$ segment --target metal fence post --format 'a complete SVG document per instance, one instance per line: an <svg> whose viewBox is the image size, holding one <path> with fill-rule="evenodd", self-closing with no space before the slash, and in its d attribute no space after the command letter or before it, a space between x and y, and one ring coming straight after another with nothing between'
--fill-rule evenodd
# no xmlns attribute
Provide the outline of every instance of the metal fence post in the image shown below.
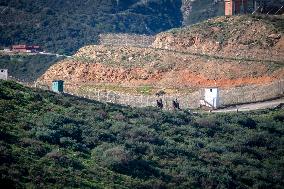
<svg viewBox="0 0 284 189"><path fill-rule="evenodd" d="M140 98L141 102L141 107L145 107L142 105L144 105L143 102L143 96L142 94Z"/></svg>
<svg viewBox="0 0 284 189"><path fill-rule="evenodd" d="M128 104L126 105L130 105L130 97L131 96L127 95L128 100Z"/></svg>
<svg viewBox="0 0 284 189"><path fill-rule="evenodd" d="M100 98L100 90L97 90L97 99L99 102Z"/></svg>
<svg viewBox="0 0 284 189"><path fill-rule="evenodd" d="M107 92L106 90L106 102L108 102L109 96L108 97L109 93L108 90Z"/></svg>
<svg viewBox="0 0 284 189"><path fill-rule="evenodd" d="M146 102L146 106L149 106L149 96L147 96Z"/></svg>

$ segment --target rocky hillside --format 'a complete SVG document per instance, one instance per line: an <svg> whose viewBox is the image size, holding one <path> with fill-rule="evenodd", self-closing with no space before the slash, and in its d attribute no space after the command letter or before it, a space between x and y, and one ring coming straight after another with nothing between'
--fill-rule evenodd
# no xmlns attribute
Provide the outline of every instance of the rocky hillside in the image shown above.
<svg viewBox="0 0 284 189"><path fill-rule="evenodd" d="M109 46L87 46L81 49L74 55L72 59L62 61L50 68L39 80L39 82L50 84L53 79L62 79L74 86L89 85L93 86L114 84L123 87L151 86L158 90L163 89L177 89L172 91L177 92L185 88L194 89L207 86L231 87L250 84L267 83L277 79L284 78L283 39L283 27L278 23L283 23L283 16L275 17L261 18L242 16L228 18L222 17L214 19L186 28L177 29L157 35L157 36L152 48L148 48ZM240 25L247 25L246 30L241 28ZM220 36L223 36L223 42L218 41Z"/></svg>
<svg viewBox="0 0 284 189"><path fill-rule="evenodd" d="M129 86L152 85L158 88L165 87L170 88L193 87L200 87L210 85L228 86L255 83L261 83L264 81L268 82L276 78L280 77L279 72L284 73L281 67L280 71L277 63L261 61L243 61L231 59L224 59L199 55L195 55L164 50L158 50L138 48L92 46L88 46L80 49L73 59L61 61L50 68L40 79L40 81L49 82L54 79L63 79L71 83L115 83L124 86ZM255 70L256 66L259 69Z"/></svg>
<svg viewBox="0 0 284 189"><path fill-rule="evenodd" d="M164 33L158 34L153 45L154 48L171 50L183 52L189 52L202 54L215 55L224 57L247 58L252 58L261 60L265 59L270 60L283 60L284 54L284 39L283 35L284 31L284 16L237 16L235 17L222 17L211 19L196 25L179 29L174 29Z"/></svg>

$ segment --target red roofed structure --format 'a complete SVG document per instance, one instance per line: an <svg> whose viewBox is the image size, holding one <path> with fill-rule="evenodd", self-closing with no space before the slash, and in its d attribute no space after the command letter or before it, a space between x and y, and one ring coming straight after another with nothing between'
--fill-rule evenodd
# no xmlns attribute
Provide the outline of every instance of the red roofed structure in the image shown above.
<svg viewBox="0 0 284 189"><path fill-rule="evenodd" d="M25 45L19 44L21 45L13 45L11 49L13 52L21 52L26 53L33 52L37 52L41 51L41 47L37 45L30 45L32 46Z"/></svg>

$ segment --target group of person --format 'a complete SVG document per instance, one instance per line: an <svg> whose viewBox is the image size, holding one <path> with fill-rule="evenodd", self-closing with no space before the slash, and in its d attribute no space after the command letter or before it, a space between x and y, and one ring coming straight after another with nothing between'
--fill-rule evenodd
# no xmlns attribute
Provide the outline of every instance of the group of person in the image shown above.
<svg viewBox="0 0 284 189"><path fill-rule="evenodd" d="M174 110L180 110L180 106L178 100L176 99L172 101L172 106ZM158 99L160 100L156 100L157 104L157 107L161 109L163 109L163 107L164 107L162 98Z"/></svg>

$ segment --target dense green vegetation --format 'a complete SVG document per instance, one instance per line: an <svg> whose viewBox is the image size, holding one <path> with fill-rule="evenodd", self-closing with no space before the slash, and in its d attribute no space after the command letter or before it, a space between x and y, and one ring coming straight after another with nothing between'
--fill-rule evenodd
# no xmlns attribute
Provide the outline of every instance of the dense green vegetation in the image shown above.
<svg viewBox="0 0 284 189"><path fill-rule="evenodd" d="M182 17L180 10L181 4L181 0L153 0L149 1L133 0L91 0L93 1L85 0L78 1L76 0L36 0L0 0L0 46L6 46L19 43L30 44L37 44L43 46L44 49L53 52L64 53L72 53L84 45L97 43L99 33L114 33L112 32L147 34L154 34L168 29L173 27L177 27L181 25Z"/></svg>
<svg viewBox="0 0 284 189"><path fill-rule="evenodd" d="M199 22L203 20L224 14L224 5L223 0L195 0L190 5L190 12L187 16L181 9L182 3L188 0L151 0L147 1L143 0L83 0L79 1L73 0L36 0L0 0L0 46L7 46L20 43L41 45L44 49L54 52L71 54L81 47L89 44L93 44L97 43L99 33L123 33L154 34L175 27L181 26L181 24L188 25ZM261 0L264 8L262 13L275 13L283 4L284 0Z"/></svg>
<svg viewBox="0 0 284 189"><path fill-rule="evenodd" d="M15 55L11 56L7 55L0 55L0 65L1 69L8 69L9 75L13 77L23 81L30 82L34 81L44 73L50 66L54 64L58 61L62 59L55 56L37 55L31 55L33 56L25 55Z"/></svg>
<svg viewBox="0 0 284 189"><path fill-rule="evenodd" d="M106 104L53 93L44 91L29 89L13 82L0 81L0 182L12 187L25 188L60 188L64 187L79 188L281 188L283 184L284 139L283 135L284 109L266 110L250 113L228 114L203 114L193 115L187 111L169 112L163 112L153 108L133 108L110 104Z"/></svg>

